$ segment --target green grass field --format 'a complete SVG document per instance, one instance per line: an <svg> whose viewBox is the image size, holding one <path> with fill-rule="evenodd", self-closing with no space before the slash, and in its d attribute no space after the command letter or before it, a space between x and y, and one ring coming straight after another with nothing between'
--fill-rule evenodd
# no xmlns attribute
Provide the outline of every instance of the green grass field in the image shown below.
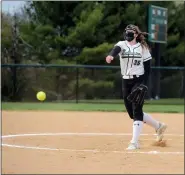
<svg viewBox="0 0 185 175"><path fill-rule="evenodd" d="M26 103L19 103L3 102L2 105L2 110L40 110L59 111L101 111L118 112L122 112L126 111L124 105L125 104L106 103L105 105L103 102L99 104L97 103L82 103L82 102L77 104L75 103L52 103L46 102ZM146 112L150 112L169 113L184 113L184 100L180 99L170 99L166 100L158 100L146 101L146 102L144 106L144 111Z"/></svg>
<svg viewBox="0 0 185 175"><path fill-rule="evenodd" d="M145 104L160 105L184 105L184 99L179 99L173 98L175 99L168 99L152 100L147 100L146 99ZM112 103L117 104L122 104L123 102L123 100L121 99L114 99L116 100L112 99L96 99L92 100L78 100L79 103L100 103L98 104L102 103L105 104L109 103L114 104ZM73 100L68 100L63 102L67 103L74 103L77 101Z"/></svg>

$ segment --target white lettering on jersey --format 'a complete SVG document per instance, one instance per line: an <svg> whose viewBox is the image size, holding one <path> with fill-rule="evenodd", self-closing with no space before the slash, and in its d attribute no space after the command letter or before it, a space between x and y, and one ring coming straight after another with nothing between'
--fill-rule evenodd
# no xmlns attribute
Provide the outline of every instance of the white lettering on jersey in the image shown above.
<svg viewBox="0 0 185 175"><path fill-rule="evenodd" d="M147 61L151 59L152 59L151 55L148 49L146 48L142 48L141 44L139 43L136 44L131 46L127 41L120 41L114 46L118 46L122 49L121 50L119 54L120 60L121 73L124 79L129 79L129 76L136 75L136 76L143 75L144 73L144 67L143 62Z"/></svg>

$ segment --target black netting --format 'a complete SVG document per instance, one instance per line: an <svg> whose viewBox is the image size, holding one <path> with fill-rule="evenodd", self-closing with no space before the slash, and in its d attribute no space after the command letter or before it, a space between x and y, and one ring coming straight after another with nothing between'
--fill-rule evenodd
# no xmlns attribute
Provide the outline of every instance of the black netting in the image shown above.
<svg viewBox="0 0 185 175"><path fill-rule="evenodd" d="M48 67L44 68L34 67L21 67L2 67L2 101L25 101L32 102L36 101L36 93L39 91L45 91L47 95L47 101L70 102L85 102L118 102L122 103L122 98L121 77L119 68L102 68L60 67ZM152 69L149 84L149 90L147 98L157 98L158 95L161 98L182 98L184 95L184 75L182 70L158 69Z"/></svg>

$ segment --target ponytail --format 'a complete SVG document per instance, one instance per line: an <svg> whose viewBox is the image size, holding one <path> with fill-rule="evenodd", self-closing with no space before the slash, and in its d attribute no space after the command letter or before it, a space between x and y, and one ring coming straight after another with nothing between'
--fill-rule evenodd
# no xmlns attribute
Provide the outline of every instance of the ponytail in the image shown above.
<svg viewBox="0 0 185 175"><path fill-rule="evenodd" d="M145 35L149 35L150 34L146 32L142 32L137 25L136 27L135 25L135 30L138 35L136 39L136 41L141 43L142 48L146 48L149 49L149 47L145 40L145 38L146 40Z"/></svg>
<svg viewBox="0 0 185 175"><path fill-rule="evenodd" d="M136 39L138 43L139 42L140 42L143 49L144 47L148 49L149 49L149 47L146 41L145 42L145 38L146 40L145 35L150 35L148 33L144 32L138 31L138 35Z"/></svg>

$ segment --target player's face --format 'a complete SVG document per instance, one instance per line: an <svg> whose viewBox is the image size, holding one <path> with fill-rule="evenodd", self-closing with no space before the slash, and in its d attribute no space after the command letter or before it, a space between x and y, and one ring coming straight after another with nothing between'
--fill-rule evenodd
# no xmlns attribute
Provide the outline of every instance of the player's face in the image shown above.
<svg viewBox="0 0 185 175"><path fill-rule="evenodd" d="M136 40L137 35L136 31L132 30L126 30L125 37L126 40L130 42L134 40L135 38Z"/></svg>
<svg viewBox="0 0 185 175"><path fill-rule="evenodd" d="M139 35L135 32L137 31L131 30L127 30L126 33L133 33L135 39L137 36Z"/></svg>

